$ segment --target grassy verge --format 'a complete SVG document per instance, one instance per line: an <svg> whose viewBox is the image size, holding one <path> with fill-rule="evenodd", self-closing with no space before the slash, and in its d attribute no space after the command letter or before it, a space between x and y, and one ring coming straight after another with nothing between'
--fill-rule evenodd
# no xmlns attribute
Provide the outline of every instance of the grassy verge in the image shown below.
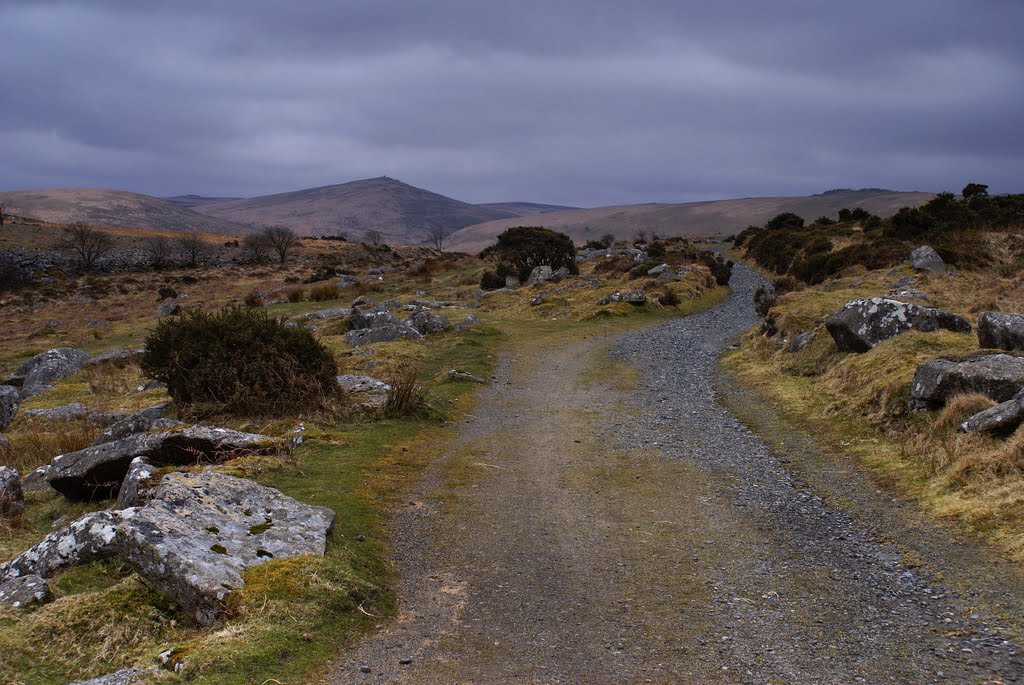
<svg viewBox="0 0 1024 685"><path fill-rule="evenodd" d="M723 358L723 365L745 389L753 391L779 407L786 417L817 435L841 453L868 466L874 474L915 499L926 511L985 539L1016 561L1024 560L1024 429L1006 439L980 434L961 434L956 429L962 420L994 403L976 394L952 399L942 411L910 412L907 407L910 383L918 364L940 357L959 358L979 352L977 336L946 332L906 333L884 342L865 354L841 353L823 326L824 318L850 300L882 294L903 272L878 271L858 273L784 295L769 313L781 332L774 340L754 331L744 338L741 348ZM990 307L992 302L1021 294L1022 279L1005 279L992 274L965 272L951 276L919 275L917 287L927 292L933 304L969 317ZM788 352L780 341L804 331L815 331L815 339L799 352Z"/></svg>

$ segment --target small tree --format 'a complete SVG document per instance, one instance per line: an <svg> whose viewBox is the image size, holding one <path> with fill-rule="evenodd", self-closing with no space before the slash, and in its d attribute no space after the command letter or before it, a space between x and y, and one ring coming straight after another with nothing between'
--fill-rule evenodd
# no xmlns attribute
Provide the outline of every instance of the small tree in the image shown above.
<svg viewBox="0 0 1024 685"><path fill-rule="evenodd" d="M443 251L443 245L449 235L447 229L442 226L434 226L428 230L428 239L430 243L439 253Z"/></svg>
<svg viewBox="0 0 1024 685"><path fill-rule="evenodd" d="M299 237L292 229L282 226L272 226L264 229L262 235L269 246L273 251L277 253L280 263L284 264L289 253L299 241Z"/></svg>
<svg viewBox="0 0 1024 685"><path fill-rule="evenodd" d="M961 194L964 199L969 199L975 197L984 197L988 196L988 184L968 183L963 189ZM2 211L2 207L0 207L0 211ZM2 221L0 221L0 225L2 225Z"/></svg>
<svg viewBox="0 0 1024 685"><path fill-rule="evenodd" d="M113 248L113 239L109 234L92 228L82 222L76 222L63 230L62 246L76 258L82 270L89 272L94 271L100 260L110 255Z"/></svg>
<svg viewBox="0 0 1024 685"><path fill-rule="evenodd" d="M171 243L165 236L156 236L147 240L146 250L151 265L155 270L159 270L166 266L173 252Z"/></svg>
<svg viewBox="0 0 1024 685"><path fill-rule="evenodd" d="M244 237L242 242L243 254L246 261L255 264L266 263L270 249L269 243L265 236L261 234L249 234Z"/></svg>
<svg viewBox="0 0 1024 685"><path fill-rule="evenodd" d="M514 227L508 229L498 236L497 243L480 252L480 257L508 267L511 273L517 275L523 282L527 279L532 269L538 266L546 265L556 270L564 266L573 274L579 273L575 247L569 236L541 227Z"/></svg>
<svg viewBox="0 0 1024 685"><path fill-rule="evenodd" d="M209 246L200 236L196 231L188 231L177 237L177 244L185 259L186 264L191 268L195 268L200 260L209 250Z"/></svg>
<svg viewBox="0 0 1024 685"><path fill-rule="evenodd" d="M376 246L381 245L384 241L384 237L382 233L377 230L372 229L365 232L364 236L366 241L372 245Z"/></svg>
<svg viewBox="0 0 1024 685"><path fill-rule="evenodd" d="M4 227L6 208L6 204L1 202L0 203L0 227Z"/></svg>

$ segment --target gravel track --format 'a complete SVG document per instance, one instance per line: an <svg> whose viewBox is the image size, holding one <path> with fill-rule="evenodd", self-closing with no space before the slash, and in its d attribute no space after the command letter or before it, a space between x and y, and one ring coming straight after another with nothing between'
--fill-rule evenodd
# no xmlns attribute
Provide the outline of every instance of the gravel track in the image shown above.
<svg viewBox="0 0 1024 685"><path fill-rule="evenodd" d="M750 299L761 277L739 266L732 277L733 297L710 311L612 338L597 336L557 344L520 341L501 359L493 384L484 390L475 409L437 449L437 457L393 522L394 560L401 574L399 618L363 641L334 670L334 683L845 683L1018 682L1024 670L1008 628L1021 614L1016 570L967 599L935 580L946 559L967 578L982 561L969 546L944 545L941 530L912 519L905 504L894 504L858 471L820 468L803 443L776 456L715 395L738 392L717 375L717 359L735 336L756 322ZM885 530L922 531L914 549L936 561L929 574L904 566L902 550L883 540ZM857 488L855 519L818 496L842 487ZM1003 624L976 606L991 595L1002 612ZM635 388L625 382L622 361L641 371ZM772 416L769 407L747 408L763 420Z"/></svg>

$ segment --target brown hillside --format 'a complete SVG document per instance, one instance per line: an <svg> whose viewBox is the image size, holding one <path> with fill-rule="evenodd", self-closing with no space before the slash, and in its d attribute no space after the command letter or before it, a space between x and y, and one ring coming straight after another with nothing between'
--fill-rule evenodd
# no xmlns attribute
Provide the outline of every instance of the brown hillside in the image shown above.
<svg viewBox="0 0 1024 685"><path fill-rule="evenodd" d="M237 234L247 232L247 228L223 219L202 215L169 201L145 195L110 189L41 189L33 190L0 192L0 203L5 203L9 214L58 223L83 222L91 225L110 227L137 227L176 231L197 231L210 233Z"/></svg>
<svg viewBox="0 0 1024 685"><path fill-rule="evenodd" d="M569 234L578 244L611 232L618 239L633 238L640 230L665 236L688 235L730 235L750 225L760 225L779 213L793 212L809 220L822 215L835 216L839 209L861 207L873 213L887 217L903 206L921 205L933 196L929 193L868 190L844 190L803 197L765 197L678 204L648 204L617 206L552 212L536 218L531 222ZM494 221L462 229L449 239L448 249L476 252L486 247L506 228L524 223L522 217Z"/></svg>
<svg viewBox="0 0 1024 685"><path fill-rule="evenodd" d="M527 202L502 202L498 203L488 203L478 204L477 206L505 212L519 216L524 216L550 213L560 211L581 209L580 208L568 206L543 204Z"/></svg>
<svg viewBox="0 0 1024 685"><path fill-rule="evenodd" d="M280 225L291 227L302 235L348 234L352 238L360 239L370 230L380 231L387 241L396 244L414 244L427 241L429 229L439 226L451 232L470 225L512 216L506 212L465 203L385 177L239 200L197 205L195 210L208 215L253 226Z"/></svg>

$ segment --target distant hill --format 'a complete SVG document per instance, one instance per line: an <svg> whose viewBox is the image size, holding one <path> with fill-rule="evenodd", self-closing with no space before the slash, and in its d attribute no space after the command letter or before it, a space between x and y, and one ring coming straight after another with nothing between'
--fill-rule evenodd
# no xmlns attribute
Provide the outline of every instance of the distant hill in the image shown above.
<svg viewBox="0 0 1024 685"><path fill-rule="evenodd" d="M581 209L576 207L525 202L504 202L502 203L490 203L478 204L477 206L501 211L519 216L524 216L549 213L559 211Z"/></svg>
<svg viewBox="0 0 1024 685"><path fill-rule="evenodd" d="M889 216L904 206L916 206L926 202L934 195L920 192L901 192L875 189L853 190L840 189L806 197L764 197L677 204L645 204L559 211L531 217L529 223L540 225L569 234L578 244L611 233L618 239L633 238L640 230L665 236L688 235L731 235L750 225L760 225L781 212L793 212L810 221L822 215L835 216L839 209L861 207L880 216ZM493 221L462 229L448 239L447 249L476 252L491 244L497 235L509 227L525 223L523 216Z"/></svg>
<svg viewBox="0 0 1024 685"><path fill-rule="evenodd" d="M14 215L52 222L84 222L91 225L114 227L140 227L178 231L194 231L228 234L246 233L247 228L223 219L202 215L167 200L124 191L105 189L40 189L42 190L0 191L0 203L7 204L7 211Z"/></svg>
<svg viewBox="0 0 1024 685"><path fill-rule="evenodd" d="M208 197L191 194L186 195L175 196L160 198L187 209L192 209L198 206L215 203L243 199L235 197Z"/></svg>
<svg viewBox="0 0 1024 685"><path fill-rule="evenodd" d="M303 235L315 235L345 233L357 240L371 230L380 231L388 242L412 245L426 241L430 230L438 226L452 232L467 226L515 216L509 212L465 203L385 177L340 184L239 200L197 204L194 210L213 217L254 226L281 225L290 227Z"/></svg>

